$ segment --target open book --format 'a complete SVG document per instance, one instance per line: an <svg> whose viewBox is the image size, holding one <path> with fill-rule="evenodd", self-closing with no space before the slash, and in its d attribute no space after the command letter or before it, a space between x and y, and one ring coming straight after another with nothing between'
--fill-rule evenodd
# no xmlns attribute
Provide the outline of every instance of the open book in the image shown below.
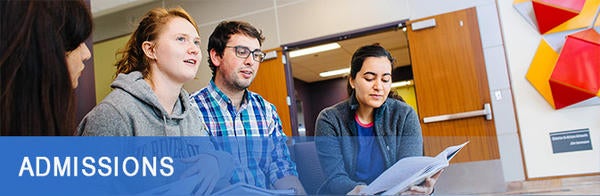
<svg viewBox="0 0 600 196"><path fill-rule="evenodd" d="M449 162L457 153L460 150L468 143L468 141L462 144L448 147L436 156L432 157L423 156L409 157L404 158L398 161L391 167L385 171L369 185L361 190L360 194L373 195L381 193L384 195L393 195L401 193L407 190L412 186L420 184L427 178L435 174L442 169L449 166Z"/></svg>

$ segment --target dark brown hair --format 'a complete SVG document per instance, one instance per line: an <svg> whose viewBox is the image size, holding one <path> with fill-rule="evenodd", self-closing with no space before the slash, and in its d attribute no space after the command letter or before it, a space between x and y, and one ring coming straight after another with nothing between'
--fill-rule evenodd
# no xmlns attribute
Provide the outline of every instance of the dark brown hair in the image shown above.
<svg viewBox="0 0 600 196"><path fill-rule="evenodd" d="M224 51L227 43L232 35L240 33L249 37L256 38L261 46L265 38L262 34L262 31L254 27L250 24L246 22L240 21L222 21L215 29L210 36L207 50L208 54L208 60L209 66L212 72L212 79L214 79L216 72L216 67L213 63L210 58L210 51L214 49L217 55L222 57Z"/></svg>
<svg viewBox="0 0 600 196"><path fill-rule="evenodd" d="M66 0L62 1L10 0L0 2L0 38L3 42L0 46L1 87L0 91L0 107L2 108L0 130L2 135L73 135L75 128L75 105L73 87L67 66L66 53L75 49L89 37L92 31L92 19L88 9L83 1Z"/></svg>
<svg viewBox="0 0 600 196"><path fill-rule="evenodd" d="M361 47L355 51L352 57L349 78L355 79L357 74L362 68L364 62L366 58L371 57L385 57L391 62L390 71L391 71L394 65L395 60L389 51L388 51L377 43L376 44L368 45ZM348 94L351 95L354 90L351 86L349 80L347 84Z"/></svg>

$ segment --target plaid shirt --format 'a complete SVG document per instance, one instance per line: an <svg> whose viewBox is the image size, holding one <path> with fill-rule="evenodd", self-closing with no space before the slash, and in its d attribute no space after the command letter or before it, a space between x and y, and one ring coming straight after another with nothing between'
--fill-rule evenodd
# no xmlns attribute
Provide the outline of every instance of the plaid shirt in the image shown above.
<svg viewBox="0 0 600 196"><path fill-rule="evenodd" d="M296 166L291 160L286 144L287 138L283 132L280 120L276 110L275 106L265 100L259 95L246 89L244 98L238 111L231 101L212 81L208 86L190 96L192 105L198 109L200 116L206 124L216 149L231 153L237 162L230 183L242 182L264 188L273 188L274 183L283 176L293 175L297 176Z"/></svg>

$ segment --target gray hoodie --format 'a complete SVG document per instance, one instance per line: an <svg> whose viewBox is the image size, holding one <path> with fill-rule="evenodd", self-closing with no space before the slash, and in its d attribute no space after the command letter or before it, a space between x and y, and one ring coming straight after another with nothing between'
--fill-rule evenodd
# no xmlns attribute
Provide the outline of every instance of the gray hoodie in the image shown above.
<svg viewBox="0 0 600 196"><path fill-rule="evenodd" d="M78 130L78 135L103 136L197 136L208 135L206 126L199 117L197 111L193 110L189 102L188 93L182 88L171 115L167 113L160 104L157 97L145 80L140 72L135 71L128 74L120 74L111 85L113 91L87 114L79 125Z"/></svg>

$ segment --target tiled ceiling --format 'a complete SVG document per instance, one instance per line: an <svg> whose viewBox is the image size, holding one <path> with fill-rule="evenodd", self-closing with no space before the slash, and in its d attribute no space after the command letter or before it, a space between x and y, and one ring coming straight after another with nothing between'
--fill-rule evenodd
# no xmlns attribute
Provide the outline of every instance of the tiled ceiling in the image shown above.
<svg viewBox="0 0 600 196"><path fill-rule="evenodd" d="M336 42L341 46L341 48L314 54L296 57L291 59L293 77L308 83L331 79L339 77L343 77L343 75L334 76L322 78L318 75L322 72L350 67L350 62L353 52L362 46L377 43L386 48L393 55L396 60L395 64L396 67L410 65L410 59L408 49L408 43L406 37L405 32L401 30L391 30L384 32L340 41Z"/></svg>

